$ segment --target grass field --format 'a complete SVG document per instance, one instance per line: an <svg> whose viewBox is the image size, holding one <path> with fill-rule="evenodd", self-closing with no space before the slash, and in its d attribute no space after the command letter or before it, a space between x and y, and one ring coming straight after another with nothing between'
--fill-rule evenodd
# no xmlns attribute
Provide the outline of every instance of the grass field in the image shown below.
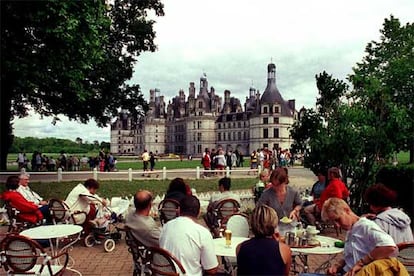
<svg viewBox="0 0 414 276"><path fill-rule="evenodd" d="M133 196L138 190L150 190L155 195L161 195L165 193L168 187L170 180L135 180L131 182L111 180L112 181L100 181L101 186L98 192L99 195L106 198L110 198L114 196L129 197ZM30 187L44 198L46 199L55 198L65 199L67 195L72 189L75 186L80 182L78 181L73 181L71 182L50 182L45 183L35 182L30 182ZM217 186L219 178L214 178L212 179L187 180L187 183L199 193L218 190ZM244 179L232 179L232 189L249 189L254 185L257 180L250 178ZM4 185L0 185L0 194L4 189Z"/></svg>

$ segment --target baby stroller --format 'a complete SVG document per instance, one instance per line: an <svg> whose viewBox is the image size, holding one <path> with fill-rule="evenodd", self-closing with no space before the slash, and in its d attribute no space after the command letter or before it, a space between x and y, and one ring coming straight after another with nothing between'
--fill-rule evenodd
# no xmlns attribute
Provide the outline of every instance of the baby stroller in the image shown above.
<svg viewBox="0 0 414 276"><path fill-rule="evenodd" d="M93 220L89 222L91 226L91 231L84 239L84 245L87 247L92 247L97 244L103 244L105 252L112 252L115 248L116 244L122 237L120 230L119 224L123 222L124 220L122 215L118 215L107 207L104 206L106 215L98 220Z"/></svg>

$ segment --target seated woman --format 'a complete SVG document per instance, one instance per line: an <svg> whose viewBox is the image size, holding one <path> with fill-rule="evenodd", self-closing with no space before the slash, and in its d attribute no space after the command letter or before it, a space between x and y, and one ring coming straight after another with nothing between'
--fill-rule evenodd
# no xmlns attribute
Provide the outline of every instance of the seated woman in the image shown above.
<svg viewBox="0 0 414 276"><path fill-rule="evenodd" d="M397 193L384 185L385 184L378 183L371 186L365 191L364 197L370 208L373 213L364 215L366 217L374 221L387 233L392 236L396 244L404 242L410 242L414 241L413 237L413 233L410 226L411 222L411 218L400 209L391 207L397 202Z"/></svg>
<svg viewBox="0 0 414 276"><path fill-rule="evenodd" d="M289 181L286 169L279 167L272 171L270 178L271 187L265 190L262 194L258 202L258 205L267 205L275 210L278 216L282 218L286 217L292 220L298 220L300 211L302 207L302 201L299 192L290 186L288 185Z"/></svg>
<svg viewBox="0 0 414 276"><path fill-rule="evenodd" d="M97 207L107 206L107 201L96 194L96 193L100 186L99 182L93 179L87 179L84 183L80 183L72 189L65 200L70 209L73 213L80 212L86 213L86 221L83 223L84 233L87 234L90 232L92 226L95 226L95 224L102 224L106 222L109 217L102 215L103 219L97 218L98 211ZM91 222L97 222L92 225L91 226Z"/></svg>
<svg viewBox="0 0 414 276"><path fill-rule="evenodd" d="M177 200L178 202L182 199L187 195L191 195L191 190L188 184L185 183L184 179L180 178L174 178L170 183L166 194L165 196L166 200L167 198Z"/></svg>
<svg viewBox="0 0 414 276"><path fill-rule="evenodd" d="M25 199L17 190L19 186L19 176L9 176L6 181L5 185L6 189L1 195L0 198L9 203L11 207L12 207L19 211L17 218L22 221L31 223L35 224L43 220L43 216L40 210L36 204Z"/></svg>
<svg viewBox="0 0 414 276"><path fill-rule="evenodd" d="M265 205L258 205L253 211L250 222L254 237L242 243L236 248L238 270L238 275L289 275L289 272L292 260L290 248L284 243L279 242L279 233L277 232L278 218L275 210Z"/></svg>

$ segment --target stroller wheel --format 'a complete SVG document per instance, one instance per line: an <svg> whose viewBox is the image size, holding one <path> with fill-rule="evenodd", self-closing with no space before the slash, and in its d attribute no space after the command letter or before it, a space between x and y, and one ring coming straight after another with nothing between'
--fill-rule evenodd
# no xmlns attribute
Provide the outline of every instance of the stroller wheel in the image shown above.
<svg viewBox="0 0 414 276"><path fill-rule="evenodd" d="M94 236L93 233L91 233L87 235L84 239L84 245L87 247L93 247L95 245L96 241Z"/></svg>
<svg viewBox="0 0 414 276"><path fill-rule="evenodd" d="M104 248L106 252L112 252L115 248L115 241L112 239L107 239L104 244Z"/></svg>

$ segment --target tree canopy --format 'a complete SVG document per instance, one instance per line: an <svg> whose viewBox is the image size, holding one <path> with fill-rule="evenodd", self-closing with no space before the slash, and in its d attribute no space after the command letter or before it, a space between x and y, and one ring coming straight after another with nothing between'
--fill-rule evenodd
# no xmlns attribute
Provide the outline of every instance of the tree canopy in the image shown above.
<svg viewBox="0 0 414 276"><path fill-rule="evenodd" d="M83 123L93 120L100 126L104 126L116 115L120 108L127 108L136 117L143 114L148 108L138 85L128 85L124 83L132 77L134 64L142 51L156 51L154 26L155 21L150 19L149 12L153 13L157 16L163 16L163 4L158 0L135 1L131 0L115 0L111 6L102 0L73 1L69 0L53 0L49 1L1 1L1 50L2 54L1 75L2 92L1 101L0 168L5 170L8 150L12 143L12 118L27 116L30 109L43 116L53 116L56 123L59 119L57 115L62 114Z"/></svg>
<svg viewBox="0 0 414 276"><path fill-rule="evenodd" d="M414 134L413 94L414 86L414 24L407 24L401 27L400 21L392 16L384 21L380 42L371 41L366 48L366 56L353 69L353 73L347 78L350 82L350 87L340 80L335 79L325 71L315 77L319 93L316 110L310 109L302 110L299 120L292 127L291 134L295 141L292 148L305 151L305 164L311 168L337 166L341 168L345 177L352 176L351 190L352 194L351 203L354 207L362 207L362 193L365 188L373 183L377 172L388 158L396 152L409 149L413 144Z"/></svg>

